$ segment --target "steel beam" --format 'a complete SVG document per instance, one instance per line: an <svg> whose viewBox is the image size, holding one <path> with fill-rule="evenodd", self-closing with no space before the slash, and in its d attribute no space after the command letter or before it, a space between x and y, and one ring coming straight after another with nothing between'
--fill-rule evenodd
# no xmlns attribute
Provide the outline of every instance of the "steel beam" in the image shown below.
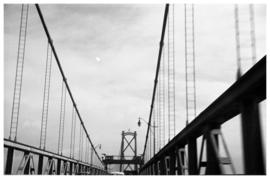
<svg viewBox="0 0 270 179"><path fill-rule="evenodd" d="M241 114L242 120L242 132L244 155L244 168L245 174L254 175L265 175L265 168L263 154L262 140L260 122L259 109L256 98L251 96L247 96L247 97L244 101L243 99L242 108L242 116Z"/></svg>
<svg viewBox="0 0 270 179"><path fill-rule="evenodd" d="M43 171L43 158L44 158L42 154L39 154L38 165L38 172L37 173L38 175L42 175Z"/></svg>
<svg viewBox="0 0 270 179"><path fill-rule="evenodd" d="M69 168L70 166L69 173L71 176L73 173L73 162L70 162L70 165Z"/></svg>
<svg viewBox="0 0 270 179"><path fill-rule="evenodd" d="M63 163L64 175L67 175L68 173L69 168L68 167L68 162L65 160L63 160Z"/></svg>
<svg viewBox="0 0 270 179"><path fill-rule="evenodd" d="M176 167L175 166L176 158L176 154L175 150L172 150L170 153L170 175L175 175Z"/></svg>
<svg viewBox="0 0 270 179"><path fill-rule="evenodd" d="M196 138L192 138L188 140L188 166L189 174L194 175L198 174L198 169L197 162L198 164L197 155L197 142Z"/></svg>
<svg viewBox="0 0 270 179"><path fill-rule="evenodd" d="M153 169L154 167L154 172L156 176L158 174L157 163L157 162L152 164L154 165Z"/></svg>
<svg viewBox="0 0 270 179"><path fill-rule="evenodd" d="M57 169L56 174L59 175L60 175L61 171L61 159L57 159Z"/></svg>
<svg viewBox="0 0 270 179"><path fill-rule="evenodd" d="M206 153L207 157L206 168L205 174L210 175L218 175L222 174L219 162L219 160L216 155L214 149L213 141L211 139L211 129L210 129L206 132L205 137L206 135ZM215 137L216 142L218 143L218 139L219 138Z"/></svg>
<svg viewBox="0 0 270 179"><path fill-rule="evenodd" d="M30 157L26 162L24 172L23 170L24 174L28 174L27 175L31 173L29 173L30 161ZM27 155L29 156L30 152L29 151L25 151L24 154L24 156L28 156Z"/></svg>
<svg viewBox="0 0 270 179"><path fill-rule="evenodd" d="M142 161L137 159L106 159L102 161L105 163L107 164L105 165L112 164L132 164L137 165L142 163Z"/></svg>
<svg viewBox="0 0 270 179"><path fill-rule="evenodd" d="M14 155L14 148L12 147L8 147L7 152L7 159L6 163L5 174L12 174L13 157Z"/></svg>
<svg viewBox="0 0 270 179"><path fill-rule="evenodd" d="M82 167L81 164L78 164L78 175L81 175L81 171Z"/></svg>
<svg viewBox="0 0 270 179"><path fill-rule="evenodd" d="M161 156L160 159L160 167L161 175L166 175L166 171L165 162L165 156Z"/></svg>
<svg viewBox="0 0 270 179"><path fill-rule="evenodd" d="M180 148L177 148L175 152L176 152L176 162L177 166L175 170L176 173L177 171L177 175L182 175L182 169L181 171L182 167L181 169L180 159L181 155L180 157L181 153L179 156L179 149L182 147L178 147Z"/></svg>

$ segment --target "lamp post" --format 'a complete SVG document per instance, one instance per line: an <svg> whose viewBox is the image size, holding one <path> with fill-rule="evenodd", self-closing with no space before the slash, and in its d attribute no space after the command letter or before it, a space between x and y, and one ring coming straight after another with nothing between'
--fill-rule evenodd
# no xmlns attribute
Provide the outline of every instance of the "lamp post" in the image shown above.
<svg viewBox="0 0 270 179"><path fill-rule="evenodd" d="M93 163L93 151L94 151L92 147L91 150L91 167ZM98 148L101 149L101 144L99 144L95 146L94 149Z"/></svg>
<svg viewBox="0 0 270 179"><path fill-rule="evenodd" d="M140 128L141 124L141 120L145 122L150 128L149 128L151 133L153 133L153 137L154 135L153 140L153 151L154 153L153 154L155 155L155 128L159 127L155 125L155 121L153 121L153 125L151 125L146 121L142 118L141 117L137 118L139 119L137 123ZM153 132L152 132L151 127L153 127Z"/></svg>

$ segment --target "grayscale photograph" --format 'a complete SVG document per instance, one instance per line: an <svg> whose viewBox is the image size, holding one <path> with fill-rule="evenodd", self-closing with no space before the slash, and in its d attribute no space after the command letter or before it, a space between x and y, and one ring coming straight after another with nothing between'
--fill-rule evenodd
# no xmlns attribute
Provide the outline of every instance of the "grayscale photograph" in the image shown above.
<svg viewBox="0 0 270 179"><path fill-rule="evenodd" d="M267 4L250 1L246 3L231 2L223 3L197 3L182 1L111 3L86 2L82 3L55 3L23 2L11 3L7 1L2 4L3 14L3 49L3 78L2 149L2 175L165 175L266 175L267 156L266 113L266 70Z"/></svg>

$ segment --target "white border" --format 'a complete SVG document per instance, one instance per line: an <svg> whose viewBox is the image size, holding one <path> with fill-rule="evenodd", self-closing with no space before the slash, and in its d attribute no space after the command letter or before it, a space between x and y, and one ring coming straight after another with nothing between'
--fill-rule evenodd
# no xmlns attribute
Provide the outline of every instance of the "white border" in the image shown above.
<svg viewBox="0 0 270 179"><path fill-rule="evenodd" d="M3 88L4 82L4 54L3 56L4 30L3 26L4 24L3 20L4 18L4 14L3 10L4 8L4 4L31 3L49 3L47 4L54 3L52 4L59 3L68 3L72 4L85 3L85 4L92 3L100 3L105 4L118 3L139 4L137 3L148 4L173 3L189 3L210 4L208 3L218 4L245 3L267 4L267 26L266 32L269 32L269 21L268 23L269 17L269 0L241 0L234 1L228 0L190 0L191 1L183 0L166 0L168 1L162 0L135 0L137 1L131 0L75 0L77 1L71 0L41 0L37 1L29 0L25 1L11 0L3 0L1 2L2 6L0 10L1 26L0 35L2 42L0 45L2 60L0 60L0 69L1 74L0 91L0 96L1 102L0 106L1 124L1 131L0 138L4 139L3 138L3 122L4 112L3 108L4 100L4 92ZM270 131L266 130L266 157L267 155L266 171L269 175L270 168L268 163L269 161L269 153L268 155L269 141L268 137ZM3 168L3 148L1 149L0 156L0 169L2 176L4 171ZM268 46L270 38L267 34L266 47L266 51L269 55L269 50ZM268 118L269 110L268 102L266 100L266 118ZM267 74L267 95L268 91L269 77ZM20 178L33 177L38 177L36 176L20 176ZM269 122L266 120L267 129L269 128ZM4 140L0 140L0 145L3 147L3 141ZM103 177L120 177L118 176L100 176ZM253 176L235 176L238 177L255 177ZM267 63L267 67L269 70L269 63ZM69 176L59 176L62 177L71 177ZM209 177L207 176L199 176L202 177ZM130 177L136 177L135 175ZM154 177L152 176L147 176L147 177ZM226 177L225 175L220 177ZM50 177L55 177L54 175ZM235 177L234 175L230 177ZM265 175L261 177L266 177ZM3 176L6 177L8 176Z"/></svg>

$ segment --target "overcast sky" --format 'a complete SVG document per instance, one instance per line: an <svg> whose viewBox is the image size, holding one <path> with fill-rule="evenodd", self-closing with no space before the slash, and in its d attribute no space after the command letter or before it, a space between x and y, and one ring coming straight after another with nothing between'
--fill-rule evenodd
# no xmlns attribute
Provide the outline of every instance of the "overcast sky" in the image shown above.
<svg viewBox="0 0 270 179"><path fill-rule="evenodd" d="M41 9L72 92L87 129L94 144L103 144L100 153L119 155L122 130L138 131L138 154L142 154L147 126L143 124L140 128L136 125L139 116L148 120L160 37L164 10L164 4L139 5L135 4L101 4L75 5L40 5ZM210 103L227 89L236 80L236 61L233 5L208 5L195 5L195 44L196 54L197 114L204 110ZM39 141L46 54L47 41L35 7L31 5L29 11L28 34L27 39L20 115L18 133L18 140L38 147ZM10 122L15 73L20 13L21 5L4 5L4 12L4 109L4 137L8 138ZM177 133L183 129L185 125L184 41L184 9L182 4L176 4L175 9L176 87L176 128ZM61 82L60 74L55 62L53 60L50 103L48 122L47 150L57 151L58 128L60 112ZM240 146L241 148L239 120L237 118L224 125L223 130L226 139L233 139L228 144L239 172L242 170ZM255 5L255 24L257 52L257 60L265 56L266 20L266 5ZM64 154L69 155L69 148L72 105L67 97L64 149ZM262 103L262 118L265 119L265 104ZM245 8L241 14L247 15Z"/></svg>

